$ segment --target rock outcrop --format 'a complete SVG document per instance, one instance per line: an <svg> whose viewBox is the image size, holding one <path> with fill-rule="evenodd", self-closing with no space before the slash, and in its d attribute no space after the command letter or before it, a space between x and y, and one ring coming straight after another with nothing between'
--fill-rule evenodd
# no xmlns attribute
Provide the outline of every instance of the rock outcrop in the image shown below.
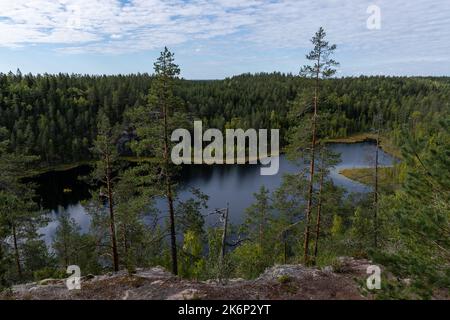
<svg viewBox="0 0 450 320"><path fill-rule="evenodd" d="M88 276L81 278L81 290L68 290L64 280L47 279L39 282L13 286L10 292L3 293L0 298L5 299L108 299L122 300L151 299L186 300L209 299L354 299L368 299L372 297L361 295L359 280L364 280L367 276L366 271L371 261L348 258L340 258L339 267L310 268L299 265L278 265L267 269L261 276L254 280L232 279L223 284L216 280L200 281L187 280L175 276L160 267L145 269L138 269L135 274L131 275L124 271L97 276Z"/></svg>

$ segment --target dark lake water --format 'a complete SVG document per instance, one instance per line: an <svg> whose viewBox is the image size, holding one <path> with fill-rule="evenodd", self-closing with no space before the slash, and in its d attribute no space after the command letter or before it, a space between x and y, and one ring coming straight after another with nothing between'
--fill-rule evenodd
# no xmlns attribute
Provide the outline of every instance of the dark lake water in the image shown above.
<svg viewBox="0 0 450 320"><path fill-rule="evenodd" d="M254 200L253 194L263 185L272 191L280 186L284 174L299 172L299 167L282 155L280 159L280 167L277 175L269 176L260 176L260 165L191 165L184 168L177 189L178 199L184 200L190 197L189 188L196 187L209 196L208 211L225 207L229 201L230 215L230 220L233 224L242 222L244 210L252 204ZM33 179L39 186L37 192L41 200L42 205L54 218L62 210L68 211L72 217L81 227L83 232L89 229L90 218L79 201L89 199L90 194L87 185L79 180L78 177L88 174L91 169L87 166L82 166L71 170L60 172L48 172ZM365 142L352 144L333 144L328 147L341 154L341 162L331 171L331 177L335 184L343 187L349 192L368 192L371 188L338 174L342 168L369 167L373 165L373 157L376 147L373 143ZM52 221L41 231L49 244L57 226L56 221ZM379 162L381 166L390 166L395 161L391 156L380 150L379 155ZM166 211L166 202L160 201L157 205L160 210ZM63 192L66 190L70 188L71 192Z"/></svg>

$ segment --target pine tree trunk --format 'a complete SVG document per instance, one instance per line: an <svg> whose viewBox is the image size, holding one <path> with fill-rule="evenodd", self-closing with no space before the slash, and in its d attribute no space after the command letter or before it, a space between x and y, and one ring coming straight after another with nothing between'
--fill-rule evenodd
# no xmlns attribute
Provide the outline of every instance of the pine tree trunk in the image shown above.
<svg viewBox="0 0 450 320"><path fill-rule="evenodd" d="M20 256L18 246L16 229L14 224L12 224L13 243L14 247L15 259L18 275L21 280L22 278L22 270L20 262Z"/></svg>
<svg viewBox="0 0 450 320"><path fill-rule="evenodd" d="M314 114L313 123L313 128L312 130L313 138L311 146L310 167L309 175L308 198L306 214L305 228L304 241L304 260L305 264L309 264L309 248L310 226L310 220L312 208L313 188L314 181L315 161L315 146L316 142L315 131L315 116Z"/></svg>
<svg viewBox="0 0 450 320"><path fill-rule="evenodd" d="M168 202L169 210L170 228L171 246L172 266L172 270L173 274L178 275L177 252L176 236L175 223L175 218L173 202L173 196L172 192L170 175L169 170L169 150L168 129L167 108L164 102L163 108L164 124L164 155L165 169L164 169L166 188L166 194Z"/></svg>
<svg viewBox="0 0 450 320"><path fill-rule="evenodd" d="M324 177L324 167L323 150L322 152L321 161L322 169L321 167L320 177L319 190L318 195L318 199L317 214L315 238L314 255L313 264L316 264L317 255L318 251L318 244L320 236L321 213L322 201L322 193Z"/></svg>
<svg viewBox="0 0 450 320"><path fill-rule="evenodd" d="M224 217L224 221L222 237L221 248L220 265L223 266L226 250L226 242L227 232L228 220L229 210L229 206L227 203L227 207L225 211Z"/></svg>
<svg viewBox="0 0 450 320"><path fill-rule="evenodd" d="M378 244L378 164L379 142L379 129L378 127L376 142L375 162L374 189L374 242L374 247L377 248Z"/></svg>
<svg viewBox="0 0 450 320"><path fill-rule="evenodd" d="M316 129L317 113L318 105L319 83L319 76L320 70L319 68L320 56L319 54L317 65L316 81L315 85L314 100L314 111L312 125L312 139L311 148L310 163L309 178L308 195L308 199L306 213L305 229L304 240L304 263L307 264L309 263L309 253L310 223L312 207L313 193L314 180L315 168L315 157L316 135Z"/></svg>
<svg viewBox="0 0 450 320"><path fill-rule="evenodd" d="M167 196L169 208L170 222L171 244L172 266L172 272L176 275L178 274L177 253L176 237L175 224L174 209L173 202L173 198L170 181L169 177L167 177L166 180Z"/></svg>
<svg viewBox="0 0 450 320"><path fill-rule="evenodd" d="M106 177L107 185L108 199L110 218L110 224L111 242L113 258L113 263L114 271L119 271L119 260L117 244L115 225L115 218L114 207L113 194L111 180L111 166L109 157L107 154L106 159Z"/></svg>

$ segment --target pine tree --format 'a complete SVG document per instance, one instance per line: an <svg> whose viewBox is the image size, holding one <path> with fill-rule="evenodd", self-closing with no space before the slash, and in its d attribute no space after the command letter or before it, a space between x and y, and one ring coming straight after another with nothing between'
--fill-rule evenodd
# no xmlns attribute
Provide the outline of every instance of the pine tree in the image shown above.
<svg viewBox="0 0 450 320"><path fill-rule="evenodd" d="M373 196L374 194L373 205L373 222L374 248L378 248L379 236L379 223L378 218L379 212L379 159L380 137L381 123L382 119L379 113L375 118L376 143L375 150L374 171Z"/></svg>
<svg viewBox="0 0 450 320"><path fill-rule="evenodd" d="M403 159L407 165L407 175L402 187L394 195L384 198L379 212L385 219L389 219L389 229L383 229L383 235L388 236L389 246L385 247L393 249L375 253L375 258L401 278L409 278L412 282L408 289L413 298L418 294L425 298L430 298L434 290L440 288L448 291L450 285L450 173L448 169L450 165L450 119L447 115L441 120L439 125L435 125L433 130L427 134L420 136L420 130L405 133L406 140L402 149Z"/></svg>
<svg viewBox="0 0 450 320"><path fill-rule="evenodd" d="M67 211L63 211L58 213L57 219L58 225L54 234L52 242L52 248L54 249L55 253L60 265L65 269L72 264L79 264L78 253L81 246L80 226L76 224L75 220L71 217Z"/></svg>
<svg viewBox="0 0 450 320"><path fill-rule="evenodd" d="M318 166L319 176L319 188L317 196L317 210L316 215L315 238L313 256L312 263L315 264L317 259L318 253L318 246L320 237L322 218L323 220L322 213L324 198L333 198L333 195L326 193L326 189L324 185L328 176L330 168L336 165L339 161L339 155L333 152L327 148L326 144L322 143L319 146L319 162Z"/></svg>
<svg viewBox="0 0 450 320"><path fill-rule="evenodd" d="M317 140L316 131L318 113L320 89L320 80L334 75L336 70L333 68L339 64L329 57L336 50L336 45L331 45L325 40L326 34L322 26L311 40L311 41L315 48L305 57L309 60L313 62L313 65L304 65L299 73L304 76L308 76L314 79L313 111L311 132L312 138L310 151L309 187L307 202L304 241L304 258L305 264L309 264L310 221L313 203L313 194L315 170L315 152Z"/></svg>
<svg viewBox="0 0 450 320"><path fill-rule="evenodd" d="M143 157L148 156L152 157L152 165L145 161L141 164L143 168L147 167L149 174L149 180L154 180L161 185L162 195L166 198L168 207L171 250L172 272L178 274L176 231L174 201L175 197L174 192L174 181L173 177L176 169L172 163L170 157L170 152L172 144L170 137L172 131L177 128L185 127L187 118L182 112L180 100L175 96L174 91L177 79L180 73L180 69L174 60L174 55L166 47L154 64L154 75L148 99L147 104L136 108L130 112L130 117L135 127L139 140L133 144L133 149L139 156Z"/></svg>
<svg viewBox="0 0 450 320"><path fill-rule="evenodd" d="M256 202L246 209L245 214L245 222L246 230L248 235L251 239L259 244L261 248L266 247L266 241L265 241L267 237L266 232L270 232L270 230L266 230L272 218L272 210L273 210L270 197L270 193L268 189L261 185L259 192L254 194Z"/></svg>
<svg viewBox="0 0 450 320"><path fill-rule="evenodd" d="M117 128L112 127L106 114L101 111L98 117L98 133L97 138L94 142L94 146L93 151L98 157L92 176L94 180L102 183L105 189L101 192L107 200L108 204L109 217L110 239L112 254L112 258L114 271L119 271L119 257L118 253L117 240L115 216L115 203L114 198L115 194L114 190L118 164L118 154L116 145L117 137Z"/></svg>
<svg viewBox="0 0 450 320"><path fill-rule="evenodd" d="M177 226L183 236L183 244L180 254L180 275L197 279L204 274L205 262L203 255L205 249L206 235L204 228L205 222L202 214L202 210L207 208L208 195L207 196L196 189L191 190L193 196L185 201L178 201L176 208L176 214L178 221Z"/></svg>
<svg viewBox="0 0 450 320"><path fill-rule="evenodd" d="M37 160L37 157L18 154L10 151L10 146L9 141L5 138L7 134L5 129L0 128L0 170L2 174L0 177L0 229L2 229L2 241L9 237L13 242L8 242L12 247L18 280L23 280L27 271L23 264L23 245L28 241L39 240L38 228L43 225L45 221L43 213L39 211L37 206L33 199L34 193L31 185L23 183L20 176L28 169L30 164Z"/></svg>

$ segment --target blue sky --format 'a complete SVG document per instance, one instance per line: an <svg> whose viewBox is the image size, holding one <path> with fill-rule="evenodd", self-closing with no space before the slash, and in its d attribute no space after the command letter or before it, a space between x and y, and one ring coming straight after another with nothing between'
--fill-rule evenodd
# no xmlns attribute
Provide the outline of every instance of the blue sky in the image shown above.
<svg viewBox="0 0 450 320"><path fill-rule="evenodd" d="M137 0L0 0L0 73L20 68L22 72L43 73L67 72L101 74L152 72L152 63L164 46L168 46L175 54L182 71L182 76L189 79L216 79L246 72L267 72L276 71L296 73L305 62L304 57L310 47L309 39L321 25L326 29L330 42L337 44L336 59L341 62L338 75L450 75L450 0L416 0L412 1L386 0ZM380 29L367 28L367 21L374 12L367 9L374 4L380 9Z"/></svg>

